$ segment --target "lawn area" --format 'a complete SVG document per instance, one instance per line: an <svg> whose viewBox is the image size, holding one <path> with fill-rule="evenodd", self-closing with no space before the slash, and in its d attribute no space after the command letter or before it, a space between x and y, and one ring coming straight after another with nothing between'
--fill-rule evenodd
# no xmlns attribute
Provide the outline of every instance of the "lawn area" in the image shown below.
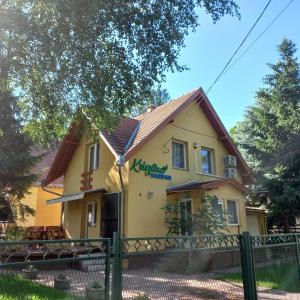
<svg viewBox="0 0 300 300"><path fill-rule="evenodd" d="M300 281L298 280L297 263L293 262L294 263L280 263L272 265L260 267L256 267L256 278L257 286L270 288L290 292L300 292ZM235 273L231 274L222 275L219 279L229 282L235 282L242 283L242 277L241 273Z"/></svg>
<svg viewBox="0 0 300 300"><path fill-rule="evenodd" d="M44 286L34 282L24 279L20 276L16 275L0 275L0 300L52 300L56 299L65 300L76 300L81 299L70 295L69 295L59 290L49 287Z"/></svg>

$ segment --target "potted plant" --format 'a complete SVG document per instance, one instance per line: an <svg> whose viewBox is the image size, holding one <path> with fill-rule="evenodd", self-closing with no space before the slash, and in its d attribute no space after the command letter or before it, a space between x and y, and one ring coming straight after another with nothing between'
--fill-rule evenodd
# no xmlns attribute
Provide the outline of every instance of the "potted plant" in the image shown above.
<svg viewBox="0 0 300 300"><path fill-rule="evenodd" d="M58 289L65 290L70 288L71 284L71 280L66 274L62 273L60 274L54 278L54 287Z"/></svg>
<svg viewBox="0 0 300 300"><path fill-rule="evenodd" d="M87 287L86 288L86 298L89 300L104 300L105 296L104 293L104 289L103 285L101 285L98 281L94 281L92 285Z"/></svg>
<svg viewBox="0 0 300 300"><path fill-rule="evenodd" d="M24 277L27 279L36 279L38 275L38 271L33 265L29 265L25 268L27 269L23 269Z"/></svg>

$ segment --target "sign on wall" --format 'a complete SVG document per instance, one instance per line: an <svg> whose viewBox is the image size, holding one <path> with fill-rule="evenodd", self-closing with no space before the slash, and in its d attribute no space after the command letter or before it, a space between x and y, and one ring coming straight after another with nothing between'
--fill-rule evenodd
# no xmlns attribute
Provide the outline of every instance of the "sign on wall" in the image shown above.
<svg viewBox="0 0 300 300"><path fill-rule="evenodd" d="M169 175L165 174L168 169L168 165L161 166L155 163L148 163L144 161L141 159L134 159L134 160L130 168L130 171L133 171L137 173L143 172L145 176L149 176L153 178L159 179L170 180L172 179L171 175Z"/></svg>

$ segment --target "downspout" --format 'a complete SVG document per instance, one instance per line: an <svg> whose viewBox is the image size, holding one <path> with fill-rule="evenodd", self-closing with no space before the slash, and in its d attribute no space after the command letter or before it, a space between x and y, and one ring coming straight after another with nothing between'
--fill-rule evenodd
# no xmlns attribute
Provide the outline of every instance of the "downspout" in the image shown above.
<svg viewBox="0 0 300 300"><path fill-rule="evenodd" d="M41 183L42 190L48 193L61 197L64 195L62 194L60 194L53 191L49 190L45 188L45 180L43 179L42 178ZM62 220L64 212L64 203L62 203L61 208L60 224L61 228L63 226L63 222Z"/></svg>
<svg viewBox="0 0 300 300"><path fill-rule="evenodd" d="M124 194L125 190L123 178L122 173L122 167L124 167L125 161L125 159L123 155L119 155L116 160L116 163L118 167L118 170L121 188L121 193L119 201L119 215L120 221L119 219L120 225L120 229L119 227L120 232L120 236L123 237L124 235Z"/></svg>

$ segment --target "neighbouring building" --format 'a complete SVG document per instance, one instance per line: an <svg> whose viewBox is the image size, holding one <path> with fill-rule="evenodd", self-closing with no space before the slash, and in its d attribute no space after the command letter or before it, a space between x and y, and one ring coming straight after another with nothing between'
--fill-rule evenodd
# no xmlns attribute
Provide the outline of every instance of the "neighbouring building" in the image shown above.
<svg viewBox="0 0 300 300"><path fill-rule="evenodd" d="M59 149L45 181L47 185L64 176L64 196L47 201L50 211L52 206L61 203L63 208L62 222L68 236L74 238L111 237L113 232L119 230L124 236L161 236L166 234L165 214L162 208L168 201L179 201L181 209L191 213L200 207L200 198L206 193L217 196L218 200L212 205L217 213L226 211L228 231L234 234L247 230L246 213L244 196L247 191L246 185L253 183L251 171L235 145L202 89L197 89L159 107L149 106L146 112L134 118L124 118L114 131L109 133L103 132L99 133L99 139L92 140L85 129L81 129L81 135L76 134L80 125L71 126Z"/></svg>
<svg viewBox="0 0 300 300"><path fill-rule="evenodd" d="M3 227L7 223L26 227L33 226L60 226L61 222L61 204L59 203L52 206L50 210L45 201L50 198L54 198L63 193L63 178L59 178L51 183L48 187L48 190L57 194L56 196L50 194L42 188L42 181L46 176L57 152L57 148L55 149L45 151L40 149L36 149L33 151L33 155L39 155L44 154L41 160L37 163L32 172L39 175L38 180L29 188L28 192L24 198L20 200L23 204L27 205L35 211L35 214L26 216L25 219L21 219L18 213L15 217L13 211L9 206L7 202L6 208L2 210L3 212L0 216L0 221Z"/></svg>

